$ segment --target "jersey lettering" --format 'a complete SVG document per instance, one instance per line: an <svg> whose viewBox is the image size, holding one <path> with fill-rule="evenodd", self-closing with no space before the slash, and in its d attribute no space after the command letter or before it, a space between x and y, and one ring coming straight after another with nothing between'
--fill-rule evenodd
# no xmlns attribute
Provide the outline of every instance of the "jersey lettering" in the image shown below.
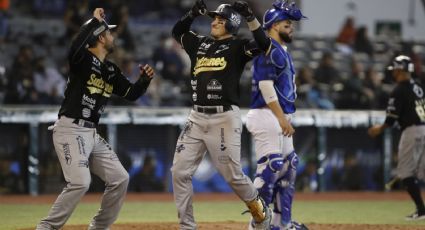
<svg viewBox="0 0 425 230"><path fill-rule="evenodd" d="M196 64L194 68L194 73L193 71L194 76L202 72L213 71L219 71L225 69L227 62L224 57L212 58L203 57L199 59L197 58Z"/></svg>
<svg viewBox="0 0 425 230"><path fill-rule="evenodd" d="M89 90L90 94L101 94L106 97L110 97L112 93L113 89L113 85L111 85L107 83L101 78L97 78L95 74L91 74L90 77L90 78L87 82L87 89Z"/></svg>

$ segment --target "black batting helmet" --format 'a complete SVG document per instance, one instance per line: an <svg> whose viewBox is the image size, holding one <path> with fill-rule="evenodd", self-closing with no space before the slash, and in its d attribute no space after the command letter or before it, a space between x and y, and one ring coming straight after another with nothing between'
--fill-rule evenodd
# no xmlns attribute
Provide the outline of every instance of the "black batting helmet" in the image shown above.
<svg viewBox="0 0 425 230"><path fill-rule="evenodd" d="M388 70L400 69L407 72L414 72L414 65L411 60L410 57L403 55L399 55L394 58L390 66L387 67Z"/></svg>
<svg viewBox="0 0 425 230"><path fill-rule="evenodd" d="M116 27L116 25L108 25L106 21L102 20L104 21L99 22L97 19L93 18L85 22L81 27L81 31L90 29L91 30L89 34L91 34L90 35L87 40L87 44L91 47L95 45L97 41L100 34L105 31L108 30L112 29ZM95 24L95 26L90 26L90 28L89 27L89 23L93 22L91 21L94 20L98 23Z"/></svg>
<svg viewBox="0 0 425 230"><path fill-rule="evenodd" d="M219 16L225 19L226 19L225 28L228 32L234 35L236 35L240 27L241 21L241 16L234 10L230 4L220 4L215 11L212 11L208 12L208 15L213 18L216 16Z"/></svg>

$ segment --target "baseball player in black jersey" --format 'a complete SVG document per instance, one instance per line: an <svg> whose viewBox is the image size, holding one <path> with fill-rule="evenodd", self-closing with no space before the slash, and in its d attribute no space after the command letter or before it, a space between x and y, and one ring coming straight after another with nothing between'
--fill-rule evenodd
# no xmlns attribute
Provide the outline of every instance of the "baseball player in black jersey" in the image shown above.
<svg viewBox="0 0 425 230"><path fill-rule="evenodd" d="M172 168L173 190L180 221L180 229L196 229L192 205L193 190L192 185L192 176L207 151L209 152L213 164L239 197L245 202L255 221L256 229L270 229L270 211L264 204L252 182L243 172L240 161L241 138L242 124L238 105L239 101L239 81L245 65L255 55L267 50L270 44L270 40L266 35L246 2L238 1L233 4L222 4L214 11L208 12L203 1L198 0L190 11L175 24L172 34L189 56L191 61L191 89L193 106L184 129L178 139ZM210 37L202 36L190 31L190 27L195 17L207 13L212 19ZM241 15L245 17L249 28L252 32L256 42L235 37L241 24Z"/></svg>
<svg viewBox="0 0 425 230"><path fill-rule="evenodd" d="M425 181L425 105L424 88L411 77L414 67L409 57L402 55L395 57L388 69L392 71L393 77L397 83L397 85L391 94L388 102L386 119L384 124L372 126L368 131L370 136L374 137L382 133L385 128L390 127L397 121L402 131L401 137L399 143L398 152L397 177L401 179L407 191L416 205L416 210L413 214L406 216L406 220L416 220L425 219L425 208L423 200L421 196L420 187L418 183L418 179Z"/></svg>
<svg viewBox="0 0 425 230"><path fill-rule="evenodd" d="M70 68L70 73L64 99L59 112L59 118L51 128L53 132L53 141L67 184L53 205L47 217L37 225L37 229L61 229L72 213L79 201L89 188L91 180L90 171L98 176L105 182L106 188L101 203L100 209L89 225L89 229L109 229L110 225L115 221L121 208L127 189L129 178L128 174L109 144L97 133L96 128L101 114L112 93L129 100L135 100L145 92L154 74L153 69L147 65L140 68L140 78L134 84L130 83L117 66L104 58L114 49L114 39L109 29L116 26L108 25L104 20L104 11L101 7L94 10L93 17L82 26L79 33L72 43L68 57Z"/></svg>

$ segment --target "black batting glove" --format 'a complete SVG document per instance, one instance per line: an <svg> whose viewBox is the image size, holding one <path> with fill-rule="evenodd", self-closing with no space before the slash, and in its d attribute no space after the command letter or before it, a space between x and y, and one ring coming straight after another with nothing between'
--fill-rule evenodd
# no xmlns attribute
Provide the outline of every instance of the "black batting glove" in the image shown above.
<svg viewBox="0 0 425 230"><path fill-rule="evenodd" d="M207 10L206 4L202 1L204 0L197 0L191 9L190 12L191 17L194 18L198 16L206 14Z"/></svg>
<svg viewBox="0 0 425 230"><path fill-rule="evenodd" d="M236 1L232 6L233 9L237 12L244 17L245 17L246 21L249 22L253 21L255 19L255 15L254 15L252 10L249 6L247 2L243 1Z"/></svg>

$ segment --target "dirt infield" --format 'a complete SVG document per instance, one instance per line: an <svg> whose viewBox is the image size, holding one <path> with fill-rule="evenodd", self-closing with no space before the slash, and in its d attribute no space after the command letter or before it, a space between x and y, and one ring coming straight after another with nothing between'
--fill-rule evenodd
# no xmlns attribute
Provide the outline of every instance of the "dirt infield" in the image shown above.
<svg viewBox="0 0 425 230"><path fill-rule="evenodd" d="M424 230L423 226L417 226L419 227L411 226L383 225L371 225L333 224L309 224L308 226L310 230ZM178 224L146 223L139 224L115 224L110 230L178 230ZM247 230L247 223L227 222L217 222L215 223L199 223L199 230ZM64 230L76 230L87 229L87 226L79 226L69 226L62 229ZM30 230L29 228L24 230Z"/></svg>
<svg viewBox="0 0 425 230"><path fill-rule="evenodd" d="M327 193L297 194L296 200L338 201L341 200L409 200L407 194L402 192L380 193L371 192L349 193L340 192L336 193ZM310 230L386 230L415 230L424 229L424 226L392 225L382 225L328 224L321 224L307 223ZM113 225L112 230L178 230L177 223L133 223L129 224L117 224ZM35 197L27 196L0 196L0 203L30 203L34 204L51 203L55 200L56 195L44 195ZM202 221L199 225L199 230L238 230L247 229L247 224L238 222L217 222L211 223ZM139 201L146 201L167 202L173 200L172 194L165 193L163 194L133 194L129 193L126 198L126 202ZM202 201L212 201L239 200L234 194L195 194L195 200ZM88 194L83 198L83 202L98 202L102 194ZM87 226L77 225L64 227L64 230L74 230L87 229Z"/></svg>

